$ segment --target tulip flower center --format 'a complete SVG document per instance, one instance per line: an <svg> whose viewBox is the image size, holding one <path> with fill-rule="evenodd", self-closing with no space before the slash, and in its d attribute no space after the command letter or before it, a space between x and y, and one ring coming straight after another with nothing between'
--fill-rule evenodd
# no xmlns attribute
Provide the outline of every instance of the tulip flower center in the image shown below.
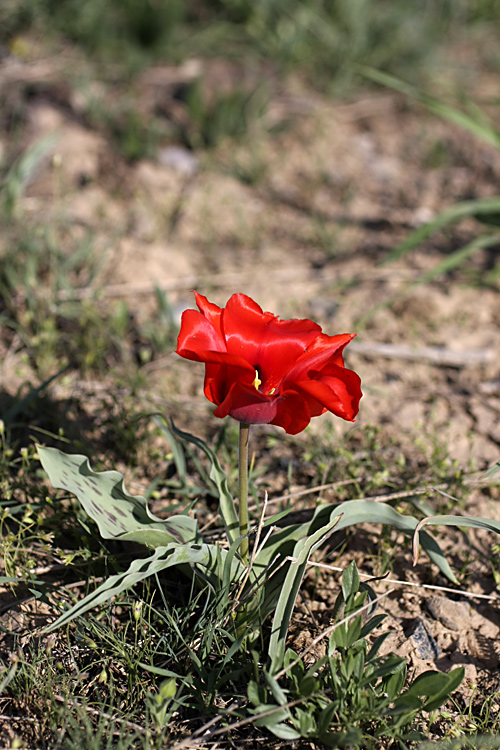
<svg viewBox="0 0 500 750"><path fill-rule="evenodd" d="M259 376L259 372L258 369L255 369L255 378L253 382L253 384L254 388L258 391L260 391L260 386L262 385L262 381ZM267 396L272 396L275 392L277 387L273 387L268 391Z"/></svg>

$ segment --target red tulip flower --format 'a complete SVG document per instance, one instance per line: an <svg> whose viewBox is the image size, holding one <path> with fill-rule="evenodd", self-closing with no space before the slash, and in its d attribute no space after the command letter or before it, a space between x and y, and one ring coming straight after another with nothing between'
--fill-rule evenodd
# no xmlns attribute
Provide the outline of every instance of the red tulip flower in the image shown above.
<svg viewBox="0 0 500 750"><path fill-rule="evenodd" d="M205 363L204 391L207 398L218 406L213 415L222 418L228 415L241 422L249 424L273 424L283 427L288 434L296 434L304 430L312 418L328 411L346 420L353 421L358 412L361 395L360 379L356 373L344 367L342 352L355 334L326 335L322 333L321 327L308 319L281 320L270 312L263 312L260 306L249 297L241 293L232 295L225 308L220 308L195 291L198 310L187 310L183 314L176 352L185 359Z"/></svg>

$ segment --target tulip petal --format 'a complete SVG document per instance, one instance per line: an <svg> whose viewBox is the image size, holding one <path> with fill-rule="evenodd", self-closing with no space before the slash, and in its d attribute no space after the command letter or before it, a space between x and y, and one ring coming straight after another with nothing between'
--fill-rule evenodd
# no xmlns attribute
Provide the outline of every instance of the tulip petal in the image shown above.
<svg viewBox="0 0 500 750"><path fill-rule="evenodd" d="M223 310L215 304L208 301L206 297L194 291L197 306L206 319L211 323L216 331L222 336L221 325L221 318Z"/></svg>
<svg viewBox="0 0 500 750"><path fill-rule="evenodd" d="M361 393L359 376L344 367L343 350L352 338L351 333L328 337L313 321L295 319L283 321L269 312L264 312L260 306L245 294L234 294L224 309L212 304L202 295L195 293L199 311L189 310L183 314L177 352L180 356L205 364L204 392L208 399L217 406L214 413L218 418L230 415L238 421L259 424L271 423L283 427L288 434L296 434L304 429L312 418L328 410L344 419L353 421L358 411Z"/></svg>
<svg viewBox="0 0 500 750"><path fill-rule="evenodd" d="M296 434L302 431L310 422L310 414L306 401L301 394L291 390L286 392L277 398L267 397L259 392L255 388L242 386L236 382L228 393L223 403L213 412L216 417L224 417L229 415L235 419L250 424L271 424L283 427L288 434Z"/></svg>
<svg viewBox="0 0 500 750"><path fill-rule="evenodd" d="M255 371L244 361L237 360L237 364L226 363L218 364L213 364L207 361L205 373L204 392L207 398L215 404L220 405L224 400L234 384L239 384L248 389L253 393L260 395L253 386L253 382L255 377Z"/></svg>
<svg viewBox="0 0 500 750"><path fill-rule="evenodd" d="M178 338L177 345L177 352L180 356L195 361L205 361L202 353L206 351L221 352L226 352L226 346L223 337L205 317L202 313L191 309L183 312L181 320L181 327Z"/></svg>
<svg viewBox="0 0 500 750"><path fill-rule="evenodd" d="M228 352L241 355L257 369L262 383L261 390L266 393L277 389L289 371L307 348L317 337L321 330L318 325L307 319L301 320L295 319L282 321L271 313L265 312L250 298L242 294L235 294L229 300L223 314L222 326Z"/></svg>
<svg viewBox="0 0 500 750"><path fill-rule="evenodd" d="M310 396L327 410L340 417L353 422L359 410L359 402L361 397L360 378L354 371L334 365L332 374L325 375L317 372L317 377L301 381L296 384L297 388Z"/></svg>
<svg viewBox="0 0 500 750"><path fill-rule="evenodd" d="M214 412L215 417L223 417L230 415L237 420L253 424L266 424L271 422L276 416L278 399L267 397L258 391L252 386L248 386L239 382L233 382L223 401Z"/></svg>
<svg viewBox="0 0 500 750"><path fill-rule="evenodd" d="M312 416L309 409L306 401L301 394L294 391L287 391L278 400L278 409L276 417L272 422L273 425L281 426L289 434L295 435L304 430L308 425Z"/></svg>
<svg viewBox="0 0 500 750"><path fill-rule="evenodd" d="M297 361L286 376L286 382L291 382L302 379L304 373L314 370L323 370L324 366L337 365L343 367L344 363L342 354L344 349L347 345L357 334L341 334L334 336L330 336L320 333Z"/></svg>

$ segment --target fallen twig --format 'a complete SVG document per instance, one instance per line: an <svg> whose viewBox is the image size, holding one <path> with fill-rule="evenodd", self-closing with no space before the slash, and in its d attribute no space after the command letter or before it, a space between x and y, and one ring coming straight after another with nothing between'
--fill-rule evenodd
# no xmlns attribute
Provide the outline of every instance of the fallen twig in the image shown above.
<svg viewBox="0 0 500 750"><path fill-rule="evenodd" d="M473 349L465 351L456 351L443 347L412 347L407 345L373 342L361 342L353 341L350 345L350 350L362 355L372 357L382 357L392 359L401 359L409 361L420 361L439 366L445 366L458 368L493 362L496 353L491 349Z"/></svg>

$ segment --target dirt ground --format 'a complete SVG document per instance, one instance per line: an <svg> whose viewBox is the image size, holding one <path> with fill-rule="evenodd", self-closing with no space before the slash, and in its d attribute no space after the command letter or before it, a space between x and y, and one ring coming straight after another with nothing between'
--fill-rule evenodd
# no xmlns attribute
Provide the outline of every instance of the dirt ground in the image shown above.
<svg viewBox="0 0 500 750"><path fill-rule="evenodd" d="M155 284L164 289L177 314L191 304L193 287L221 305L237 290L251 295L262 307L284 317L311 317L328 333L359 332L347 355L347 364L362 376L364 396L355 429L380 424L407 451L417 439L438 440L455 464L477 473L500 459L500 288L480 286L478 279L498 258L498 252L478 253L467 266L430 284L411 287L420 275L481 231L478 224L463 221L459 228L440 233L409 256L384 266L381 261L410 231L456 201L499 194L500 153L395 94L365 90L345 102L329 101L291 82L287 91L276 91L265 122L261 123L249 143L226 142L214 152L196 153L165 143L154 158L127 165L101 133L89 127L82 116L81 95L61 87L56 63L45 70L8 58L1 63L0 82L32 81L32 95L26 111L25 145L54 132L55 141L20 204L28 217L43 216L48 223L64 217L71 233L90 231L102 261L98 283L105 298L125 300L138 317L151 312ZM476 684L498 691L500 615L490 567L477 561L470 577L470 593L490 598L470 598L450 592L398 586L380 606L389 612L390 648L409 658L412 670L467 665L460 700L469 701ZM180 391L166 396L189 399L194 410L206 411L199 381L193 378L192 365L170 356L150 367L150 376L161 394L163 367L174 373ZM138 107L145 118L164 90L173 70L165 67L151 71L137 86ZM472 487L464 512L500 519L497 488L486 491ZM11 351L0 373L11 392L26 373ZM265 125L293 116L293 125L270 136ZM329 593L309 605L319 616L329 609ZM473 538L487 559L493 539L485 534ZM493 88L486 76L481 82L484 96ZM338 434L354 427L335 421ZM408 570L405 577L418 584L418 575Z"/></svg>

